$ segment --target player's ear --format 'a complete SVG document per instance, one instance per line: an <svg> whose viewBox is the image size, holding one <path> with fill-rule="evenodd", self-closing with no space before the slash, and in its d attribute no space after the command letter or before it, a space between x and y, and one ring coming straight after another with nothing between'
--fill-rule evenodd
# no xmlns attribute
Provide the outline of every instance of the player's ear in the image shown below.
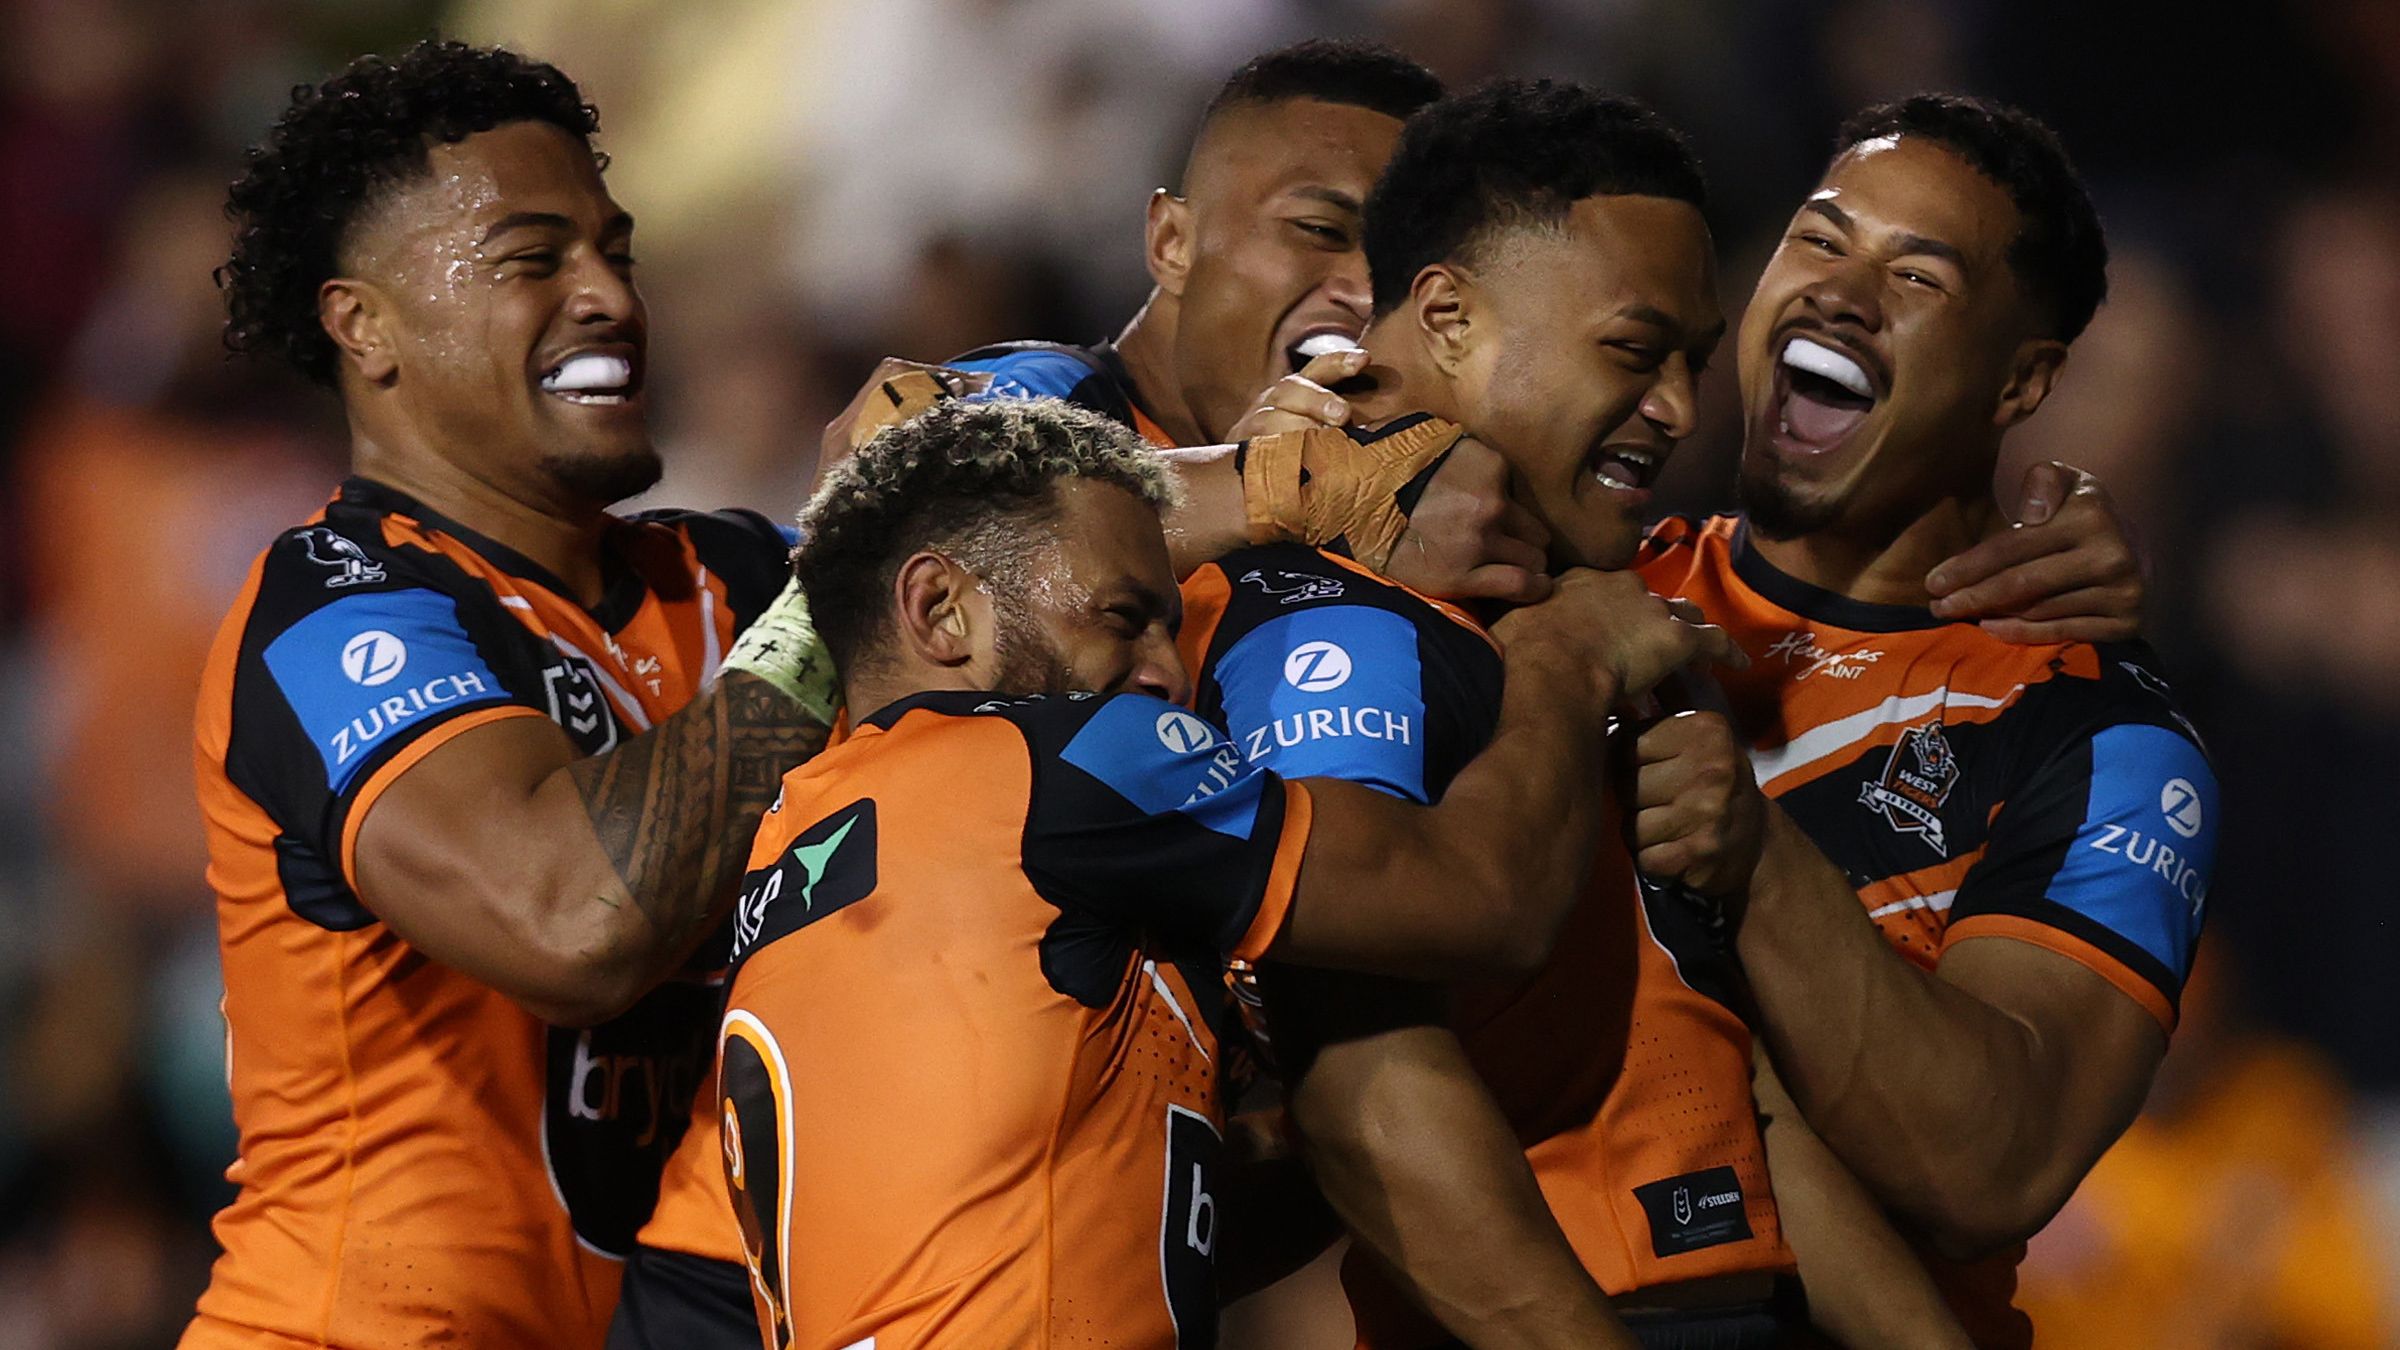
<svg viewBox="0 0 2400 1350"><path fill-rule="evenodd" d="M1167 294L1180 297L1190 265L1192 245L1191 207L1187 200L1161 188L1154 191L1148 203L1145 227L1145 263L1154 283Z"/></svg>
<svg viewBox="0 0 2400 1350"><path fill-rule="evenodd" d="M1467 358L1474 340L1472 285L1447 263L1436 263L1423 268L1413 281L1406 304L1434 359L1446 373L1454 373Z"/></svg>
<svg viewBox="0 0 2400 1350"><path fill-rule="evenodd" d="M2030 417L2047 398L2061 375L2068 353L2067 345L2054 339L2040 338L2021 343L2012 357L2010 369L1994 411L1994 425L2005 430Z"/></svg>
<svg viewBox="0 0 2400 1350"><path fill-rule="evenodd" d="M389 329L390 315L383 294L373 285L350 278L334 278L322 283L317 296L319 322L340 353L370 384L387 384L396 372L396 339Z"/></svg>
<svg viewBox="0 0 2400 1350"><path fill-rule="evenodd" d="M978 578L941 553L925 549L912 555L899 568L893 584L898 638L902 648L927 663L946 668L961 668L974 658L980 629L988 622L988 604Z"/></svg>

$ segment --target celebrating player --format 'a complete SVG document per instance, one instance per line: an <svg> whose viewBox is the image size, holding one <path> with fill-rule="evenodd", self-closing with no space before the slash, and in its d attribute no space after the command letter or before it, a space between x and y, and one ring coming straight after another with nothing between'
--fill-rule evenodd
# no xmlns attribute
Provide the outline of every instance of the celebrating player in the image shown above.
<svg viewBox="0 0 2400 1350"><path fill-rule="evenodd" d="M1189 693L1174 641L1181 607L1158 517L1171 481L1133 432L1099 415L1046 400L947 405L885 432L829 478L809 507L796 568L859 721L856 735L785 779L746 875L721 1051L724 1162L767 1346L1035 1345L1065 1340L1130 1347L1215 1344L1218 965L1229 956L1413 973L1539 963L1602 834L1596 761L1610 707L1709 649L1714 630L1686 627L1628 576L1571 576L1552 600L1505 620L1507 688L1485 746L1430 810L1335 780L1287 783L1173 701Z"/></svg>
<svg viewBox="0 0 2400 1350"><path fill-rule="evenodd" d="M2016 1260L2140 1106L2163 1053L2199 930L2219 822L2215 776L2150 652L2137 644L2011 646L1931 613L1924 572L1933 559L2007 530L1989 485L2004 434L2039 410L2105 290L2106 249L2095 211L2056 138L2027 114L1971 99L1929 95L1859 113L1760 279L1739 339L1747 430L1740 477L1745 514L1661 531L1642 570L1658 590L1693 598L1733 630L1756 664L1728 682L1731 724L1701 713L1662 722L1639 742L1642 867L1735 900L1739 946L1774 1062L1806 1118L1920 1246L1977 1346L2029 1346L2033 1331L2010 1303ZM1791 1223L1806 1271L1809 1234Z"/></svg>
<svg viewBox="0 0 2400 1350"><path fill-rule="evenodd" d="M605 509L659 477L644 418L645 312L632 278L632 222L603 185L592 111L558 70L507 53L431 42L300 92L231 194L240 232L225 277L236 347L281 355L339 392L351 431L353 474L319 518L278 538L259 559L210 656L199 711L199 770L226 978L239 1194L215 1224L224 1249L184 1345L596 1347L613 1308L618 1272L707 1063L711 990L670 977L731 904L741 850L782 773L824 742L834 688L782 566L787 539L756 515L660 513L622 521Z"/></svg>

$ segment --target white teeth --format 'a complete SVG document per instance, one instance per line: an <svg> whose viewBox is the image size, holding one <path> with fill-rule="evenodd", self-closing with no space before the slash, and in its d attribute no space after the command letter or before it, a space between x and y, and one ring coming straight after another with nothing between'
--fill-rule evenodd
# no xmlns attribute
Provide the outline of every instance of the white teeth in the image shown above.
<svg viewBox="0 0 2400 1350"><path fill-rule="evenodd" d="M1334 353L1358 350L1358 344L1350 338L1338 333L1320 333L1305 338L1296 345L1295 350L1304 362Z"/></svg>
<svg viewBox="0 0 2400 1350"><path fill-rule="evenodd" d="M1822 377L1861 397L1873 398L1873 388L1864 369L1852 358L1829 347L1806 338L1795 336L1788 341L1782 356L1783 362L1796 369Z"/></svg>
<svg viewBox="0 0 2400 1350"><path fill-rule="evenodd" d="M612 391L623 390L631 384L632 372L630 362L620 357L591 353L571 357L542 379L541 386L546 392L561 393L606 390Z"/></svg>

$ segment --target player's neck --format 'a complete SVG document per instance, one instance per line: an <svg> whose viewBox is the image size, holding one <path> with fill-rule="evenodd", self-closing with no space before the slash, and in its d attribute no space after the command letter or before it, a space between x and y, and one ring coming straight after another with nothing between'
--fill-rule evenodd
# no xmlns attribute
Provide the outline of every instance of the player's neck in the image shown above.
<svg viewBox="0 0 2400 1350"><path fill-rule="evenodd" d="M1923 607L1932 600L1924 579L1937 564L2007 527L2006 517L1988 491L1946 497L1897 527L1837 525L1790 538L1773 539L1753 529L1749 541L1763 559L1782 572L1810 584L1864 603Z"/></svg>
<svg viewBox="0 0 2400 1350"><path fill-rule="evenodd" d="M473 472L456 458L443 455L416 437L400 436L377 437L353 421L352 471L406 494L439 515L513 550L552 574L571 590L573 599L588 606L600 602L605 587L599 542L610 520L604 509L545 499L542 494Z"/></svg>
<svg viewBox="0 0 2400 1350"><path fill-rule="evenodd" d="M1374 320L1362 336L1361 344L1369 353L1368 369L1342 389L1353 409L1353 422L1368 426L1405 414L1422 412L1451 421L1460 420L1448 381L1406 322L1397 313Z"/></svg>
<svg viewBox="0 0 2400 1350"><path fill-rule="evenodd" d="M1185 402L1175 372L1174 352L1179 309L1175 298L1156 287L1116 339L1115 346L1134 387L1132 393L1144 412L1179 446L1200 446L1210 441Z"/></svg>

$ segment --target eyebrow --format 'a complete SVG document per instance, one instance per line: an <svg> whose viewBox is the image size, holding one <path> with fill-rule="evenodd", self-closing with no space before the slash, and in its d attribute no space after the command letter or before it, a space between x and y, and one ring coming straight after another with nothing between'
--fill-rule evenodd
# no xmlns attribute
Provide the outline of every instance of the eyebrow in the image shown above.
<svg viewBox="0 0 2400 1350"><path fill-rule="evenodd" d="M522 211L505 216L486 230L479 241L479 246L509 232L523 228L572 229L575 223L567 216L552 212ZM620 210L604 224L601 233L605 235L630 232L635 224L631 213Z"/></svg>
<svg viewBox="0 0 2400 1350"><path fill-rule="evenodd" d="M1902 233L1894 241L1901 255L1921 255L1943 259L1964 270L1967 266L1965 257L1957 247L1940 240L1911 233ZM1854 223L1851 216L1831 201L1813 198L1803 204L1803 211L1814 210L1845 231L1851 229Z"/></svg>
<svg viewBox="0 0 2400 1350"><path fill-rule="evenodd" d="M1363 205L1358 199L1347 193L1321 186L1309 185L1293 189L1293 195L1323 202L1337 209L1354 214L1363 213Z"/></svg>

